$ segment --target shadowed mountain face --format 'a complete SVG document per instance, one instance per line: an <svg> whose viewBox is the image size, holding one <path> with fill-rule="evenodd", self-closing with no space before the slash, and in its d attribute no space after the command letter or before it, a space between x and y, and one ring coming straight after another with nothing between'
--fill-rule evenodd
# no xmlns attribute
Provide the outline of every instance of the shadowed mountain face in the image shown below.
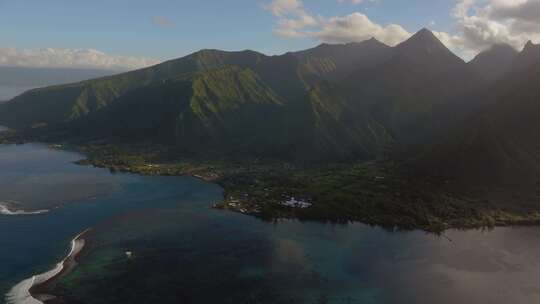
<svg viewBox="0 0 540 304"><path fill-rule="evenodd" d="M486 83L485 79L499 77L508 67L513 53L505 47L499 46L478 56L470 65L449 51L430 31L424 29L396 47L389 47L373 39L359 43L340 45L324 44L309 50L276 56L268 56L252 51L232 52L205 50L138 71L66 85L33 90L15 98L0 107L0 123L16 128L46 125L45 131L54 129L65 137L82 141L104 139L114 142L153 142L177 146L194 152L211 150L222 155L253 155L308 160L338 160L358 158L374 159L395 144L405 147L431 143L433 137L444 138L457 122L486 104L485 99L498 100L516 86L499 86L495 94L478 94ZM512 62L511 71L517 71L534 60L536 47L530 43ZM495 61L503 63L503 67L492 68L489 63Z"/></svg>
<svg viewBox="0 0 540 304"><path fill-rule="evenodd" d="M441 120L440 113L455 102L455 100L469 93L478 86L479 78L465 62L451 52L429 31L424 29L393 49L393 56L387 61L372 68L358 70L345 81L351 101L360 112L369 112L372 117L388 128L390 133L404 143L412 143L420 141L432 135L434 130L432 126Z"/></svg>
<svg viewBox="0 0 540 304"><path fill-rule="evenodd" d="M428 154L419 157L418 163L423 164L423 168L444 176L455 177L461 180L478 184L483 183L510 184L514 186L536 187L540 171L540 97L540 48L529 43L526 48L517 56L512 65L510 72L503 77L490 89L492 101L477 114L471 116L459 127L450 132L443 142L436 143Z"/></svg>
<svg viewBox="0 0 540 304"><path fill-rule="evenodd" d="M512 68L513 72L525 71L534 65L536 65L540 60L540 45L536 45L529 41L528 41L521 53L518 55L513 63Z"/></svg>
<svg viewBox="0 0 540 304"><path fill-rule="evenodd" d="M518 52L512 47L506 44L498 44L483 52L477 55L469 64L476 73L484 78L489 84L501 78L504 74L508 72L517 56Z"/></svg>
<svg viewBox="0 0 540 304"><path fill-rule="evenodd" d="M110 137L116 140L151 140L171 144L184 143L192 149L211 149L216 147L229 153L239 150L259 154L282 155L295 157L315 148L314 157L337 155L344 157L372 155L390 139L383 126L365 117L357 121L347 112L348 100L334 103L333 95L340 90L326 82L336 83L360 68L372 67L388 60L392 55L392 48L372 39L364 42L341 45L322 45L306 51L276 56L267 56L253 51L227 52L216 50L205 50L149 68L104 78L67 85L33 90L15 98L0 109L0 122L15 128L47 125L51 127L68 126L69 135L96 138ZM355 121L355 126L349 126L346 121Z"/></svg>

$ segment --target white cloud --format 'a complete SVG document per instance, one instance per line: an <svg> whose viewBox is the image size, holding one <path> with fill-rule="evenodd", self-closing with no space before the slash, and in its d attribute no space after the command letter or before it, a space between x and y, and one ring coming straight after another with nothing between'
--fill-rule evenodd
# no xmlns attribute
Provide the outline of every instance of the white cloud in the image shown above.
<svg viewBox="0 0 540 304"><path fill-rule="evenodd" d="M272 12L275 16L280 17L293 13L298 13L299 11L303 11L303 6L301 0L275 0L267 4L262 6L268 11Z"/></svg>
<svg viewBox="0 0 540 304"><path fill-rule="evenodd" d="M121 56L115 56L91 49L52 49L54 48L34 49L0 48L0 66L46 67L67 68L85 68L115 70L131 70L145 67L159 63L158 60L137 57Z"/></svg>
<svg viewBox="0 0 540 304"><path fill-rule="evenodd" d="M394 45L408 38L411 34L402 27L396 24L391 24L384 26L372 22L366 15L357 12L349 15L326 18L321 16L315 17L307 11L300 0L274 0L263 7L278 18L275 33L281 36L288 37L309 37L318 39L322 42L335 43L341 43L362 41L374 37L381 41L390 45Z"/></svg>
<svg viewBox="0 0 540 304"><path fill-rule="evenodd" d="M457 24L457 34L460 38L454 40L450 46L456 48L465 50L469 52L477 52L487 48L494 44L501 43L507 43L519 50L528 40L532 40L536 42L540 42L540 0L458 0L453 13Z"/></svg>
<svg viewBox="0 0 540 304"><path fill-rule="evenodd" d="M404 28L396 24L391 24L384 26L374 23L365 15L357 12L343 17L334 17L327 19L321 18L319 22L319 27L316 31L308 32L305 35L315 37L322 41L332 43L337 43L356 42L366 40L373 37L389 45L395 45L410 37L411 33L407 32Z"/></svg>
<svg viewBox="0 0 540 304"><path fill-rule="evenodd" d="M455 0L456 4L451 14L455 20L455 27L452 32L433 32L445 45L464 58L469 59L479 52L495 44L506 43L517 49L521 49L527 41L540 42L540 0ZM275 33L285 37L309 37L317 39L322 42L341 43L365 40L374 37L381 41L390 45L396 45L412 35L399 24L380 25L372 21L365 14L358 12L343 16L336 16L327 18L309 13L301 0L275 0L264 6L277 17ZM341 3L359 3L377 0L336 0ZM435 21L431 21L429 26L436 26Z"/></svg>

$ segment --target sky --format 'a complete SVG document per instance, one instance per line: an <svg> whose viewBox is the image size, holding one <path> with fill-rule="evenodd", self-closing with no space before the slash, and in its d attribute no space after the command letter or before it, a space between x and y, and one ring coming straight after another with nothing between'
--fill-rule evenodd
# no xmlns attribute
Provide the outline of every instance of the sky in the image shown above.
<svg viewBox="0 0 540 304"><path fill-rule="evenodd" d="M507 43L519 49L529 40L540 43L540 0L218 0L95 0L91 1L69 0L0 0L0 65L43 67L99 68L120 70L140 68L166 60L181 57L204 48L231 50L251 49L271 55L313 47L321 42L342 43L365 40L374 37L388 45L397 45L425 26L431 29L441 41L465 60L496 43Z"/></svg>

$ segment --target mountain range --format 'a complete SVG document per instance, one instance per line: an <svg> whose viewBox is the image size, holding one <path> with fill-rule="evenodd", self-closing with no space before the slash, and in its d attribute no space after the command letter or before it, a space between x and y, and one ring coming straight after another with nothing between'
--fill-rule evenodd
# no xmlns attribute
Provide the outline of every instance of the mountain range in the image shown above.
<svg viewBox="0 0 540 304"><path fill-rule="evenodd" d="M540 89L537 84L540 79L540 45L535 45L529 42L520 54L515 54L510 64L505 60L498 60L503 65L507 65L506 70L485 93L479 96L484 99L482 109L475 112L462 121L459 126L447 131L447 135L441 139L432 141L427 153L419 156L417 162L424 171L440 175L457 177L461 180L474 183L491 183L536 188L540 169L540 97Z"/></svg>
<svg viewBox="0 0 540 304"><path fill-rule="evenodd" d="M252 51L230 52L215 50L205 50L141 70L74 83L31 90L0 106L0 123L18 129L36 127L61 133L66 138L75 138L80 141L105 140L112 142L144 142L176 146L195 153L211 151L223 155L249 155L299 161L336 161L377 159L391 151L400 151L400 157L407 156L415 167L433 173L479 179L486 177L499 180L513 179L518 175L528 180L540 174L540 147L538 143L540 91L535 84L540 78L540 47L529 42L520 53L506 45L496 45L467 63L447 49L429 30L423 29L399 45L391 47L373 39L362 42L337 45L323 44L308 50L276 56L268 56Z"/></svg>

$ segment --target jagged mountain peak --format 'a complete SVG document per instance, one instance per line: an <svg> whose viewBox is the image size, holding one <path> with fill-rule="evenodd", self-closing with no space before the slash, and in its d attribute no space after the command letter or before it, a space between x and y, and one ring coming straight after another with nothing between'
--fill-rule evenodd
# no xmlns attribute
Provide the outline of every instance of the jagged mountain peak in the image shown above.
<svg viewBox="0 0 540 304"><path fill-rule="evenodd" d="M521 56L519 57L531 57L540 58L540 44L535 44L531 41L529 40L524 47L522 51L519 55Z"/></svg>
<svg viewBox="0 0 540 304"><path fill-rule="evenodd" d="M525 44L523 51L528 51L526 50L534 49L534 48L539 46L538 44L534 44L531 40L527 40L529 41Z"/></svg>
<svg viewBox="0 0 540 304"><path fill-rule="evenodd" d="M409 58L406 60L415 63L424 65L428 62L432 62L427 65L433 65L433 69L447 70L447 68L465 65L465 62L451 51L436 37L434 33L427 29L423 28L408 39L394 47L394 51L396 54L396 60L401 61L405 58Z"/></svg>
<svg viewBox="0 0 540 304"><path fill-rule="evenodd" d="M540 64L540 44L535 44L531 42L533 41L528 41L522 51L518 55L514 61L513 67L514 71L519 71L528 69L537 64Z"/></svg>
<svg viewBox="0 0 540 304"><path fill-rule="evenodd" d="M537 57L540 56L540 44L535 44L531 41L529 40L524 47L521 53L520 52L520 56L524 57L525 56L533 56Z"/></svg>
<svg viewBox="0 0 540 304"><path fill-rule="evenodd" d="M435 37L432 31L425 27L421 29L415 34L418 35L423 36L423 35Z"/></svg>
<svg viewBox="0 0 540 304"><path fill-rule="evenodd" d="M504 43L497 43L485 50L476 55L474 59L470 63L472 64L476 62L490 58L499 58L503 57L508 58L508 57L515 58L519 52L514 48L508 44ZM496 62L493 63L496 64Z"/></svg>
<svg viewBox="0 0 540 304"><path fill-rule="evenodd" d="M500 44L495 44L488 49L480 53L472 60L468 63L472 68L488 82L493 82L501 77L508 71L518 54L518 52L512 46L502 43Z"/></svg>
<svg viewBox="0 0 540 304"><path fill-rule="evenodd" d="M441 54L450 55L456 57L435 35L433 32L425 28L423 28L415 34L405 41L395 47L400 53L405 53L416 56L421 56L437 54Z"/></svg>
<svg viewBox="0 0 540 304"><path fill-rule="evenodd" d="M371 44L382 45L387 46L387 45L376 38L375 37L371 37L370 39L363 41L363 42L367 44Z"/></svg>
<svg viewBox="0 0 540 304"><path fill-rule="evenodd" d="M438 39L433 33L433 32L427 29L428 28L424 28L419 31L413 35L407 40L404 43L408 44L413 43L432 43L437 44L441 43Z"/></svg>

